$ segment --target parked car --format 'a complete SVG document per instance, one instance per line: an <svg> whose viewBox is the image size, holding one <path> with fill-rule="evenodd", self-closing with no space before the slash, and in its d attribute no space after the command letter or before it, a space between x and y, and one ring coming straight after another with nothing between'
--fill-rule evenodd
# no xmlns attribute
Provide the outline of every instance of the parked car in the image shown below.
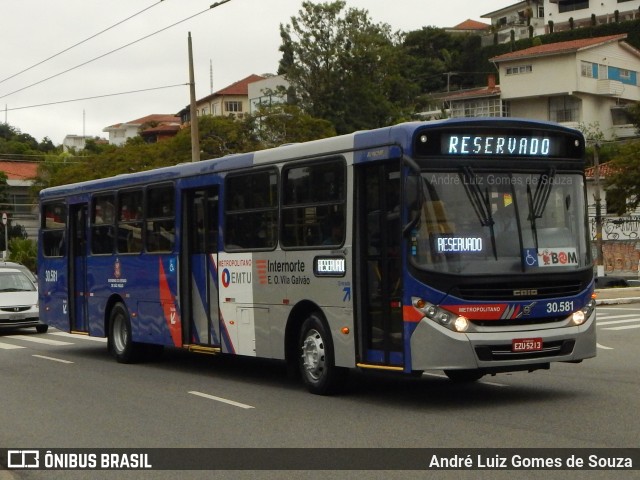
<svg viewBox="0 0 640 480"><path fill-rule="evenodd" d="M36 284L24 273L17 268L2 267L0 270L0 328L14 328L35 327L38 333L45 333L48 329L48 325L42 323L39 318L38 295Z"/></svg>
<svg viewBox="0 0 640 480"><path fill-rule="evenodd" d="M37 286L37 278L34 273L29 270L26 266L19 263L14 262L0 261L0 269L7 268L12 268L17 269L21 271L27 275L33 283Z"/></svg>

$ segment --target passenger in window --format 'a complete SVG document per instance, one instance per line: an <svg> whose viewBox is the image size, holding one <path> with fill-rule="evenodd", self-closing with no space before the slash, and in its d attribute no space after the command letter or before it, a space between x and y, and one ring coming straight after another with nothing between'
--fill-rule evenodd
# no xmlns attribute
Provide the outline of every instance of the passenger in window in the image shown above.
<svg viewBox="0 0 640 480"><path fill-rule="evenodd" d="M343 226L344 222L341 218L334 218L331 222L330 236L325 239L322 243L324 245L341 245L343 242L343 236L344 230Z"/></svg>

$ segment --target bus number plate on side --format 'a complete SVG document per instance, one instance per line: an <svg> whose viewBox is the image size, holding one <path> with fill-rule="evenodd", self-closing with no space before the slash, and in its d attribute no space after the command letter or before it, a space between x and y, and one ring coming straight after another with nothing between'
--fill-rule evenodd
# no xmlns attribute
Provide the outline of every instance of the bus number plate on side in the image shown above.
<svg viewBox="0 0 640 480"><path fill-rule="evenodd" d="M524 339L512 339L512 352L522 352L541 351L543 348L543 342L542 338L528 338Z"/></svg>

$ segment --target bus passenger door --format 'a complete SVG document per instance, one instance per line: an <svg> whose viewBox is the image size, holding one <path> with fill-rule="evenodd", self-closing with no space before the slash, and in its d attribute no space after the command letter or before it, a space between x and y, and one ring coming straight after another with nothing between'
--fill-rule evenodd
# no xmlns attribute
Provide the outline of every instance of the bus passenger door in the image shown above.
<svg viewBox="0 0 640 480"><path fill-rule="evenodd" d="M182 265L186 267L181 270L181 307L183 322L183 342L187 345L199 345L207 347L220 347L220 328L219 321L217 264L218 260L218 185L204 188L185 191L182 232L183 232L182 257Z"/></svg>
<svg viewBox="0 0 640 480"><path fill-rule="evenodd" d="M71 332L89 332L88 323L87 306L88 298L86 261L87 257L87 225L88 203L83 203L70 205L69 239L69 260L68 264L69 272L69 297L68 302L69 308L70 328Z"/></svg>
<svg viewBox="0 0 640 480"><path fill-rule="evenodd" d="M365 363L378 365L400 367L404 366L403 347L401 248L400 187L400 176L399 163L364 164L357 172L357 239L360 277L357 309L358 315L360 360Z"/></svg>

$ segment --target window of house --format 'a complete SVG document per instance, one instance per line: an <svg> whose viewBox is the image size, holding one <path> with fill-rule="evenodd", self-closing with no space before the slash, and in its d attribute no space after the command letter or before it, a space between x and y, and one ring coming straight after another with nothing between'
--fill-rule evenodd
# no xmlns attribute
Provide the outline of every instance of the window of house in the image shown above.
<svg viewBox="0 0 640 480"><path fill-rule="evenodd" d="M574 11L584 9L589 9L589 0L559 0L558 6L559 10L559 13Z"/></svg>
<svg viewBox="0 0 640 480"><path fill-rule="evenodd" d="M224 102L225 111L230 112L241 112L243 111L242 106L242 102L240 101L226 101L228 102Z"/></svg>
<svg viewBox="0 0 640 480"><path fill-rule="evenodd" d="M582 61L581 64L581 75L582 77L593 78L597 78L598 76L598 65L594 64L590 62Z"/></svg>
<svg viewBox="0 0 640 480"><path fill-rule="evenodd" d="M509 117L510 115L509 103L498 99L485 99L483 100L479 100L452 102L450 108L452 118L477 117Z"/></svg>
<svg viewBox="0 0 640 480"><path fill-rule="evenodd" d="M549 101L549 106L550 120L557 122L576 122L580 121L580 116L581 100L575 97L569 96L561 96L557 97L551 97Z"/></svg>
<svg viewBox="0 0 640 480"><path fill-rule="evenodd" d="M506 70L506 74L509 75L514 75L530 73L532 72L532 65L522 65L520 66L508 67Z"/></svg>
<svg viewBox="0 0 640 480"><path fill-rule="evenodd" d="M619 71L620 77L621 79L626 80L630 80L631 76L631 71L626 69L620 69Z"/></svg>
<svg viewBox="0 0 640 480"><path fill-rule="evenodd" d="M278 200L278 175L275 169L267 169L228 176L225 182L225 222L224 239L225 249L229 251L248 249L271 249L275 247L277 242Z"/></svg>

